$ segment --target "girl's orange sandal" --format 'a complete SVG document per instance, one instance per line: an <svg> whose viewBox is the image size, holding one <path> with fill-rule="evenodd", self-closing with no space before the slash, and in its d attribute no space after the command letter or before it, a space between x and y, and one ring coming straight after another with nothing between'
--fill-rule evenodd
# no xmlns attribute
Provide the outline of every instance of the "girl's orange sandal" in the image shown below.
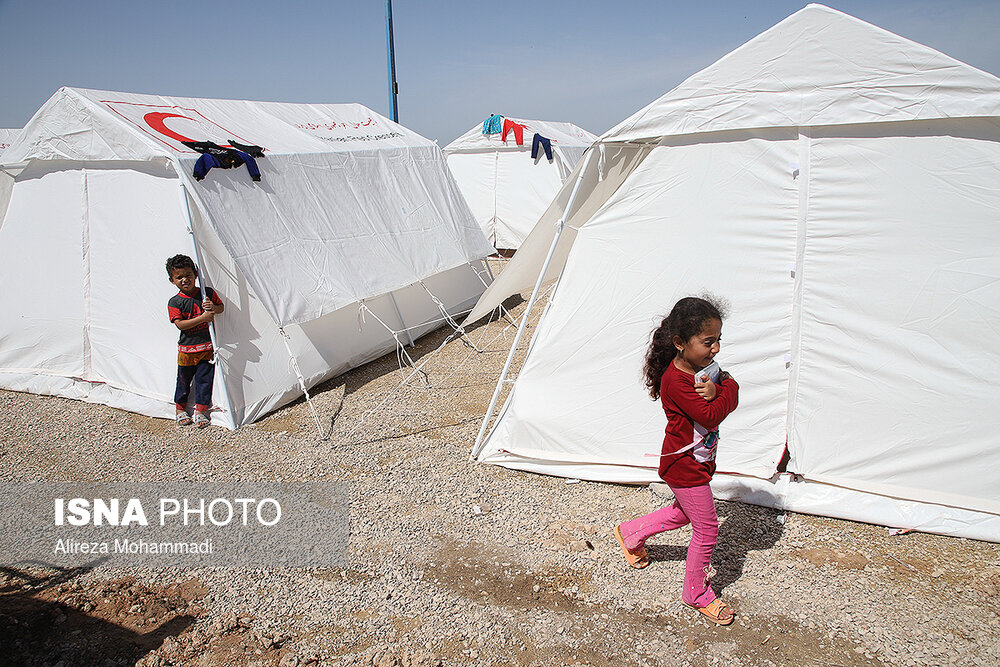
<svg viewBox="0 0 1000 667"><path fill-rule="evenodd" d="M697 607L686 603L683 603L687 606L697 610L711 621L721 626L725 626L734 622L735 618L735 611L720 599L717 598L708 605L704 607Z"/></svg>
<svg viewBox="0 0 1000 667"><path fill-rule="evenodd" d="M613 531L626 559L631 566L636 569L641 569L645 567L649 564L648 556L644 546L633 552L626 547L620 531L620 526L616 526Z"/></svg>

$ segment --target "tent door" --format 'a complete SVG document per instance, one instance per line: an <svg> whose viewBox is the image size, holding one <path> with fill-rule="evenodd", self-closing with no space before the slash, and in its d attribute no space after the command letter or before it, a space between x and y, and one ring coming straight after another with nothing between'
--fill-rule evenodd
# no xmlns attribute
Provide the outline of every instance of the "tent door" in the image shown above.
<svg viewBox="0 0 1000 667"><path fill-rule="evenodd" d="M176 344L178 331L167 319L166 302L177 291L169 281L165 269L166 258L178 253L189 254L190 242L178 204L176 178L132 169L85 171L87 215L84 261L86 302L85 345L89 348L87 378L146 396L172 401L176 376Z"/></svg>

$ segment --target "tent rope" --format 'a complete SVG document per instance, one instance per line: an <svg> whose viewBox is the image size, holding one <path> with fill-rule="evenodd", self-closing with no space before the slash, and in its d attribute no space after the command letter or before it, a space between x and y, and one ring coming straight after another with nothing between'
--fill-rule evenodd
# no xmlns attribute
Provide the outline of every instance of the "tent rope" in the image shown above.
<svg viewBox="0 0 1000 667"><path fill-rule="evenodd" d="M404 386L418 373L423 375L426 381L427 373L423 371L423 367L433 359L439 351L458 335L457 331L450 334L433 352L429 353L421 363L412 369L411 373L407 376L389 392L385 399L376 406L364 414L352 430L331 447L331 450L337 448L353 435L365 422L365 420L382 407Z"/></svg>
<svg viewBox="0 0 1000 667"><path fill-rule="evenodd" d="M379 410L395 396L398 391L408 384L410 379L418 372L423 372L423 367L435 359L439 352L459 334L455 330L433 351L427 355L415 369L389 392L383 401L365 413L354 427L331 447L331 451L343 444L357 432L370 416ZM506 339L508 331L513 327L518 326L520 320L528 315L528 310L507 323L502 330L489 341L486 348L491 346L502 338ZM439 386L464 367L473 354L473 350L443 378ZM489 326L494 320L494 314L500 311L495 308L491 313L479 342L480 348L488 333ZM549 294L554 286L550 285L542 295L542 299ZM509 379L508 383L513 383L515 379Z"/></svg>
<svg viewBox="0 0 1000 667"><path fill-rule="evenodd" d="M489 283L483 278L483 273L486 273L486 271L478 269L475 266L472 262L467 262L467 263L477 276L484 287L488 287Z"/></svg>
<svg viewBox="0 0 1000 667"><path fill-rule="evenodd" d="M398 391L408 384L411 378L418 373L426 373L421 369L437 357L440 351L458 335L459 331L453 331L435 350L429 353L411 373L392 389L388 393L383 401L365 413L354 427L331 447L331 451L343 444L357 432L370 416L379 410L395 396ZM512 318L504 328L496 335L490 341L485 347L488 348L502 338L506 339L508 331L513 327L517 327L520 320L528 315L530 311L526 311L515 318L507 314ZM471 350L461 362L451 369L450 373L442 379L438 386L450 378L465 366L475 350ZM500 308L492 310L484 329L483 334L480 338L478 347L482 349L482 343L488 334L489 325L494 321L494 313L500 312ZM551 285L542 293L542 298L546 297L555 285ZM515 379L509 379L508 383L513 383Z"/></svg>
<svg viewBox="0 0 1000 667"><path fill-rule="evenodd" d="M369 417L380 409L393 398L400 389L408 384L409 380L418 372L423 372L423 367L434 359L441 350L457 336L458 332L454 330L433 352L429 353L417 368L413 370L411 374L389 391L384 400L364 414L356 425L331 448L332 450L338 447L353 436L364 424ZM490 341L486 346L488 348L502 338L506 338L509 330L518 325L520 319L527 316L527 311L511 321L496 335ZM462 362L453 367L449 374L443 378L439 386L464 367L473 354L474 350L468 353ZM488 333L488 329L499 309L494 309L491 313L479 342L480 348ZM551 291L552 286L548 287L543 295L543 299ZM513 378L508 382L513 383Z"/></svg>
<svg viewBox="0 0 1000 667"><path fill-rule="evenodd" d="M477 349L482 348L482 342L486 338L488 327L493 322L494 313L499 312L499 309L494 309L490 314L489 318L484 326L484 330L483 334L480 338L477 348L469 352L465 359L453 368L451 372L441 380L442 384L449 379L465 365ZM516 322L510 322L504 329L491 340L487 347L490 346L502 337L506 338L506 332L512 326L516 326Z"/></svg>
<svg viewBox="0 0 1000 667"><path fill-rule="evenodd" d="M366 321L365 316L367 312L391 334L396 344L396 354L400 372L403 373L403 357L404 355L410 368L416 368L416 365L406 350L399 336L399 333L391 328L368 307L364 300L359 301L359 331L362 324ZM422 373L422 377L425 387L431 387L426 373Z"/></svg>
<svg viewBox="0 0 1000 667"><path fill-rule="evenodd" d="M486 272L478 269L470 262L467 263L472 269L485 287L489 288L489 283L484 279L482 274ZM497 306L502 316L507 318L509 322L514 320L513 316L509 313L502 303ZM491 270L488 274L492 279L493 277ZM487 270L489 267L488 262L487 264Z"/></svg>
<svg viewBox="0 0 1000 667"><path fill-rule="evenodd" d="M317 411L313 403L296 359L290 347L290 337L282 326L278 329L283 338L284 343L289 356L292 368L297 377L300 387L311 410L319 433L322 439L324 434Z"/></svg>
<svg viewBox="0 0 1000 667"><path fill-rule="evenodd" d="M422 280L417 281L427 293L438 308L451 328L460 336L464 344L470 347L477 352L482 353L482 351L466 337L464 328L457 323L447 310L444 303L434 295Z"/></svg>

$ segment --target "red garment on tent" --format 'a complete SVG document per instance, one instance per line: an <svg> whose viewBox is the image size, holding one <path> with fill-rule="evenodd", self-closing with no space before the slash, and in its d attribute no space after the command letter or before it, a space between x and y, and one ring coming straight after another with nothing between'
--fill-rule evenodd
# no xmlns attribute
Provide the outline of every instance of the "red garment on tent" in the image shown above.
<svg viewBox="0 0 1000 667"><path fill-rule="evenodd" d="M505 118L503 124L502 141L506 142L508 131L513 130L516 143L519 147L523 145L523 132L526 127L527 126Z"/></svg>

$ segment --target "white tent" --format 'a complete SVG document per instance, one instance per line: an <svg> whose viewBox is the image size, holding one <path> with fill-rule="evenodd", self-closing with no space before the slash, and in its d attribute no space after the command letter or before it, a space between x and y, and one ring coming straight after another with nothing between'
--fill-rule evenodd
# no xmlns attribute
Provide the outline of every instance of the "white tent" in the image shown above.
<svg viewBox="0 0 1000 667"><path fill-rule="evenodd" d="M571 123L506 118L523 126L522 145L518 145L512 131L503 141L503 134L483 134L483 123L472 128L443 149L449 166L476 219L491 242L499 249L514 249L518 248L590 145L596 140L596 136ZM542 149L537 150L535 159L531 157L535 133L550 140L552 157L550 161Z"/></svg>
<svg viewBox="0 0 1000 667"><path fill-rule="evenodd" d="M20 129L0 129L0 156L8 148L16 137L21 131Z"/></svg>
<svg viewBox="0 0 1000 667"><path fill-rule="evenodd" d="M155 416L172 416L177 330L166 320L166 300L177 290L168 282L163 262L176 252L195 256L203 277L227 303L216 324L217 358L213 422L232 428L250 421L302 394L303 389L375 357L441 324L445 312L471 308L489 278L482 258L492 251L450 176L440 149L432 142L358 104L316 105L179 98L62 88L36 114L0 161L10 187L0 202L0 277L8 286L0 298L0 387L72 397ZM201 182L191 176L199 155L179 142L186 139L263 146L266 157L257 160L262 178L254 183L247 167L211 170Z"/></svg>
<svg viewBox="0 0 1000 667"><path fill-rule="evenodd" d="M0 129L0 158L21 131L20 129ZM0 204L8 200L13 182L12 179L0 172ZM2 223L2 209L0 209L0 223Z"/></svg>
<svg viewBox="0 0 1000 667"><path fill-rule="evenodd" d="M741 383L740 406L723 424L714 489L722 497L806 512L1000 542L1000 235L1000 80L928 48L821 5L809 5L687 80L601 137L505 270L469 316L471 322L489 312L504 296L559 277L519 375L487 439L478 441L473 455L480 461L555 475L623 482L654 482L664 424L663 410L644 393L640 366L652 329L678 298L708 290L731 301L719 360ZM776 473L787 440L789 459L785 475Z"/></svg>

